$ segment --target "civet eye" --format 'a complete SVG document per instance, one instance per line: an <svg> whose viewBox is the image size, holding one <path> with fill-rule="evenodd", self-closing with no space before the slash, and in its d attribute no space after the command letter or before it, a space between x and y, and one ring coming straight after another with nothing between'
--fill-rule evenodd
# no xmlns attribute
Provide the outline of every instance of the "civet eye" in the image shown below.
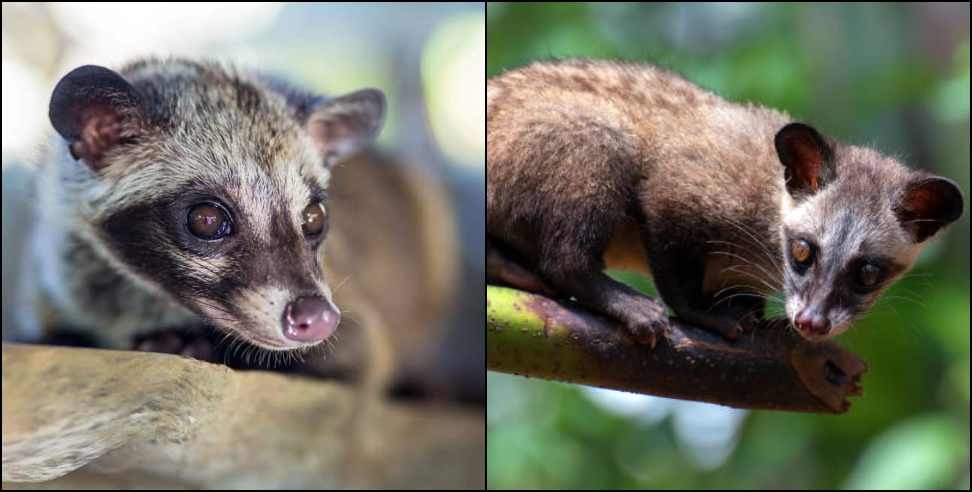
<svg viewBox="0 0 972 492"><path fill-rule="evenodd" d="M791 243L790 250L791 255L795 262L803 266L806 266L812 263L813 257L813 251L811 246L806 240L796 240Z"/></svg>
<svg viewBox="0 0 972 492"><path fill-rule="evenodd" d="M187 219L187 227L191 234L200 239L210 241L214 241L222 238L231 233L232 229L231 222L227 212L220 206L214 203L207 202L195 205L190 209Z"/></svg>
<svg viewBox="0 0 972 492"><path fill-rule="evenodd" d="M871 288L875 286L879 283L881 276L881 268L871 263L865 263L858 269L857 276L857 282L863 287Z"/></svg>
<svg viewBox="0 0 972 492"><path fill-rule="evenodd" d="M320 202L316 202L307 206L302 212L302 226L303 232L306 237L315 237L320 235L325 228L327 216L325 208Z"/></svg>

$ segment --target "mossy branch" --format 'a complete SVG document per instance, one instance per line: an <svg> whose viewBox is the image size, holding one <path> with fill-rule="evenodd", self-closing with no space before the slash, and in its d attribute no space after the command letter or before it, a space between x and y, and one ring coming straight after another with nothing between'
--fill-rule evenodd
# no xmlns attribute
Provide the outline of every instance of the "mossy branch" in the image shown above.
<svg viewBox="0 0 972 492"><path fill-rule="evenodd" d="M542 296L502 287L487 286L487 362L489 370L527 376L681 399L702 401L740 408L830 413L842 413L849 408L848 396L861 394L859 380L867 365L855 355L831 342L815 344L803 340L781 322L766 323L732 343L702 329L670 319L670 327L653 350L632 340L613 322L575 307L562 304Z"/></svg>

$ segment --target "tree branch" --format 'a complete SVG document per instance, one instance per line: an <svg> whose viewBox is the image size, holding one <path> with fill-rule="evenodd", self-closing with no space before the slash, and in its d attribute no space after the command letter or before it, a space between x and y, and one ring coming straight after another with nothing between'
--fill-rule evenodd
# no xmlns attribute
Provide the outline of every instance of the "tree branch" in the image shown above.
<svg viewBox="0 0 972 492"><path fill-rule="evenodd" d="M355 386L338 382L307 379L259 371L239 371L174 355L47 346L2 344L3 489L11 488L10 482L44 482L43 487L70 489L151 487L156 488L371 488L480 488L484 486L485 435L482 411L437 405L383 402L374 411L361 413ZM361 418L367 433L354 434L353 418Z"/></svg>
<svg viewBox="0 0 972 492"><path fill-rule="evenodd" d="M855 355L830 342L816 344L805 341L785 326L785 320L761 326L732 343L702 329L673 320L654 350L636 343L612 322L571 306L566 306L544 297L503 287L487 286L487 365L490 370L520 375L674 398L703 401L741 408L840 413L849 409L848 395L861 395L859 380L867 365Z"/></svg>

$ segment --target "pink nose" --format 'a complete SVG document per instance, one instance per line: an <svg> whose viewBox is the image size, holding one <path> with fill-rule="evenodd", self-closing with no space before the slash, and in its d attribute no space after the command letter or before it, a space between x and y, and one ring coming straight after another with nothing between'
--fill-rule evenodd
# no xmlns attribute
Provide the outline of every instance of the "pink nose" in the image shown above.
<svg viewBox="0 0 972 492"><path fill-rule="evenodd" d="M340 314L330 302L320 297L301 297L291 302L286 306L282 320L284 337L299 342L316 342L324 340L334 332L340 320Z"/></svg>
<svg viewBox="0 0 972 492"><path fill-rule="evenodd" d="M829 333L830 329L829 321L826 316L816 310L809 308L805 308L797 314L794 320L794 324L796 328L805 333L820 335L825 335Z"/></svg>

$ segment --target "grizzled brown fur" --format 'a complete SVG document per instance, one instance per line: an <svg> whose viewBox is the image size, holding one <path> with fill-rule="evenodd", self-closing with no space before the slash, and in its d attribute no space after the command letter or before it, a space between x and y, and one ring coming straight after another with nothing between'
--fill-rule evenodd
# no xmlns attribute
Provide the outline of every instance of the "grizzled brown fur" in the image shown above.
<svg viewBox="0 0 972 492"><path fill-rule="evenodd" d="M25 314L23 340L34 341L40 331L64 327L90 336L100 347L127 348L160 330L209 335L227 351L255 355L259 365L300 358L300 351L323 346L286 340L280 328L285 306L295 298L313 296L337 303L348 312L337 342L325 340L342 370L388 373L394 370L420 371L437 338L433 327L447 305L457 264L451 214L442 184L412 167L365 149L380 128L384 113L383 97L374 89L333 98L312 94L272 76L219 63L175 58L138 60L116 71L94 66L79 67L63 77L54 90L49 115L58 135L52 138L38 173L32 252L38 274L27 279L23 291L35 292L42 320ZM232 218L233 232L215 242L193 237L187 228L187 211L198 203L221 202ZM307 237L302 229L301 210L319 202L331 226L317 237ZM399 295L388 295L389 277L412 287Z"/></svg>
<svg viewBox="0 0 972 492"><path fill-rule="evenodd" d="M910 266L916 241L902 233L892 206L898 191L918 176L894 161L868 149L845 146L825 138L781 112L756 105L731 103L665 70L652 66L588 60L568 60L559 62L537 63L489 79L487 89L487 234L490 281L555 292L622 321L633 335L652 343L663 312L660 305L602 274L605 267L650 271L663 299L679 316L733 337L750 323L739 320L761 316L764 295L783 287L785 234L780 231L784 216L802 205L818 211L838 207L833 191L839 188L873 203L874 224L861 219L860 236L892 237L895 244L883 252ZM958 216L943 212L962 200L953 185L954 194L943 195L940 226Z"/></svg>

